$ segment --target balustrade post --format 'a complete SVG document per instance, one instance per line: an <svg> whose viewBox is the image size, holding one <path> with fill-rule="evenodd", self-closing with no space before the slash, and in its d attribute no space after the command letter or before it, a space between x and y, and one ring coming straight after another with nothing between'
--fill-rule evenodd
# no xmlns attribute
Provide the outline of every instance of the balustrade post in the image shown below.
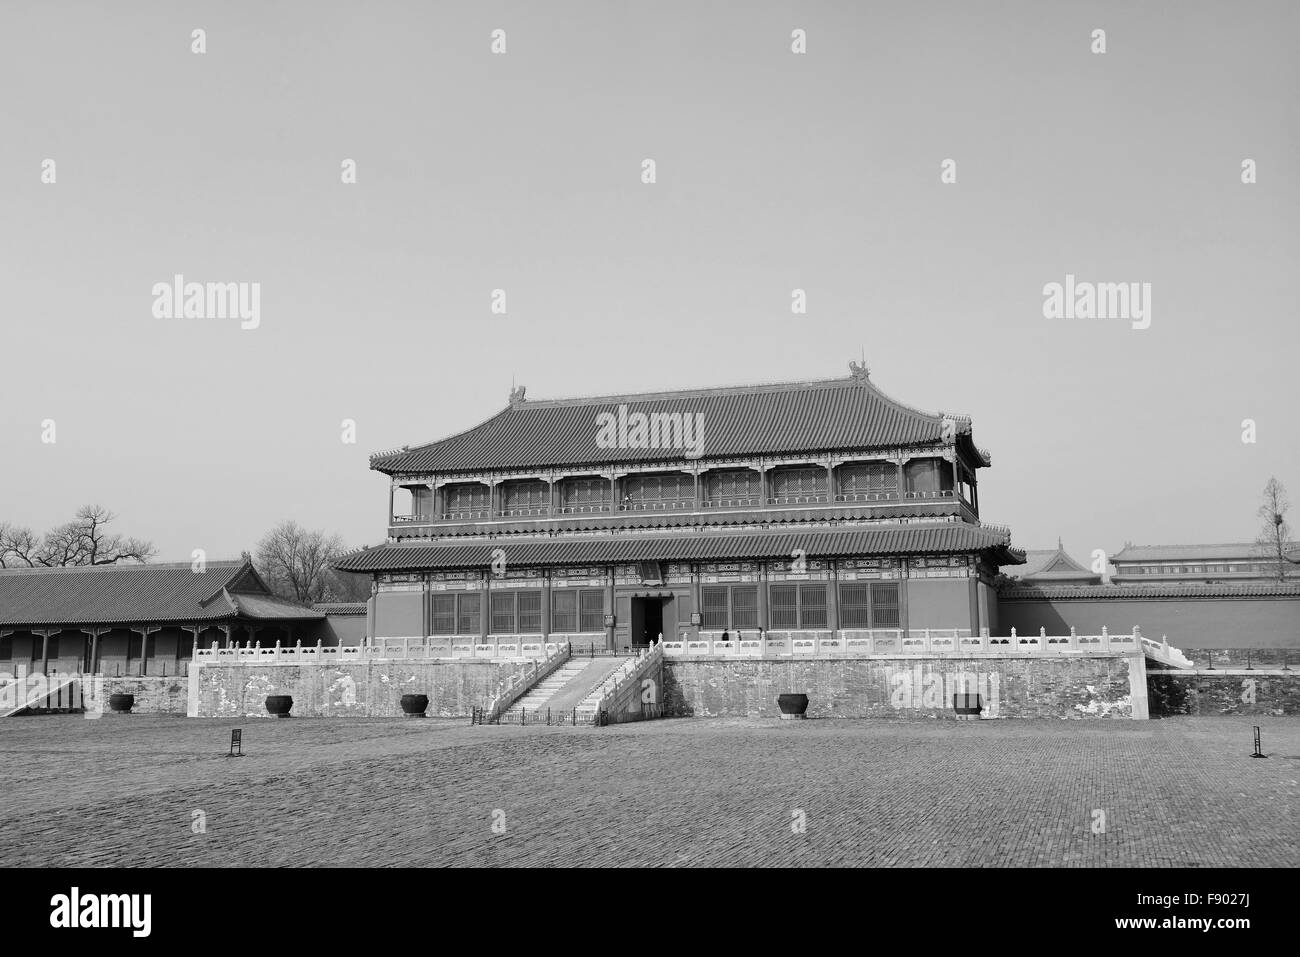
<svg viewBox="0 0 1300 957"><path fill-rule="evenodd" d="M1107 627L1103 625L1102 632L1102 650L1106 651L1110 651L1110 640Z"/></svg>

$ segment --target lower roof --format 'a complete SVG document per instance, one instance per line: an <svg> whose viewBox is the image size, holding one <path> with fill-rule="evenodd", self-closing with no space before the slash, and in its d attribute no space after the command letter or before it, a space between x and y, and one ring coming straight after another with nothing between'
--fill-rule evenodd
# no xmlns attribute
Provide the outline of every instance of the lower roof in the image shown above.
<svg viewBox="0 0 1300 957"><path fill-rule="evenodd" d="M342 571L363 572L487 568L502 553L507 566L575 565L649 561L698 561L740 559L787 558L800 549L810 558L855 556L991 552L1000 565L1023 562L1023 554L1010 548L1008 531L963 523L945 523L929 525L885 526L849 529L807 529L796 532L785 529L770 532L728 533L713 532L690 535L604 536L518 539L498 538L479 543L385 544L345 556L334 566Z"/></svg>

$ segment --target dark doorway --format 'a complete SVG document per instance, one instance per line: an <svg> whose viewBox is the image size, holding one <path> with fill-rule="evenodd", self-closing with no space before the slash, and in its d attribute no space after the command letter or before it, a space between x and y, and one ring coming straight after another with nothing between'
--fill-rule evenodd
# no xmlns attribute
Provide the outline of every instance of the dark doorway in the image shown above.
<svg viewBox="0 0 1300 957"><path fill-rule="evenodd" d="M664 609L665 599L656 597L634 597L631 601L631 642L633 647L643 647L655 640L664 630Z"/></svg>

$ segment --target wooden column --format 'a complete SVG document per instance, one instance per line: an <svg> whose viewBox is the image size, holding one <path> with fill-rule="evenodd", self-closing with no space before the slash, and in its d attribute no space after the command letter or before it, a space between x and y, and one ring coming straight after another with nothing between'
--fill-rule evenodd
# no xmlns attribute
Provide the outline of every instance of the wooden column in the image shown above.
<svg viewBox="0 0 1300 957"><path fill-rule="evenodd" d="M761 630L765 631L769 629L768 566L767 562L759 562L758 607L758 623Z"/></svg>
<svg viewBox="0 0 1300 957"><path fill-rule="evenodd" d="M901 455L897 460L897 497L899 501L903 501L905 494L905 462Z"/></svg>
<svg viewBox="0 0 1300 957"><path fill-rule="evenodd" d="M693 472L694 483L693 494L693 506L695 511L699 512L703 510L703 484L701 472L697 466Z"/></svg>
<svg viewBox="0 0 1300 957"><path fill-rule="evenodd" d="M141 676L147 674L148 654L148 641L150 632L147 626L142 629L141 671Z"/></svg>
<svg viewBox="0 0 1300 957"><path fill-rule="evenodd" d="M828 560L827 595L827 626L832 632L834 638L839 629L838 586L837 569L834 560Z"/></svg>
<svg viewBox="0 0 1300 957"><path fill-rule="evenodd" d="M908 635L909 627L909 613L908 582L909 570L907 558L900 558L899 575L899 626L905 639Z"/></svg>
<svg viewBox="0 0 1300 957"><path fill-rule="evenodd" d="M231 645L231 626L228 624L223 624L219 626L224 634L224 648L229 649Z"/></svg>
<svg viewBox="0 0 1300 957"><path fill-rule="evenodd" d="M482 596L480 610L480 635L481 643L486 643L489 634L491 590L490 586L491 578L491 568L483 572L482 586Z"/></svg>
<svg viewBox="0 0 1300 957"><path fill-rule="evenodd" d="M445 510L445 498L444 485L434 483L433 510L433 517L434 521L442 521Z"/></svg>
<svg viewBox="0 0 1300 957"><path fill-rule="evenodd" d="M553 474L549 477L548 484L548 501L547 518L554 518L556 512L557 504L556 500L558 488L558 482Z"/></svg>
<svg viewBox="0 0 1300 957"><path fill-rule="evenodd" d="M690 589L693 612L702 620L701 587L699 568L698 563L690 563ZM695 636L698 640L701 624L693 627Z"/></svg>
<svg viewBox="0 0 1300 957"><path fill-rule="evenodd" d="M610 565L608 569L607 603L606 614L612 616L616 615L615 591L616 575L616 566ZM616 642L617 620L616 622L605 629L607 641L606 650L616 650Z"/></svg>
<svg viewBox="0 0 1300 957"><path fill-rule="evenodd" d="M541 604L541 639L544 644L547 640L551 629L551 569L544 569Z"/></svg>
<svg viewBox="0 0 1300 957"><path fill-rule="evenodd" d="M827 496L826 500L827 504L833 504L835 500L835 465L829 459L826 466L827 476Z"/></svg>
<svg viewBox="0 0 1300 957"><path fill-rule="evenodd" d="M95 628L91 629L90 658L90 665L89 672L93 674L98 672L99 644L99 638L105 629Z"/></svg>
<svg viewBox="0 0 1300 957"><path fill-rule="evenodd" d="M422 577L422 581L421 640L426 640L431 631L431 599L432 595L427 572Z"/></svg>
<svg viewBox="0 0 1300 957"><path fill-rule="evenodd" d="M51 631L47 629L39 631L42 636L42 674L48 674L49 646L49 639Z"/></svg>
<svg viewBox="0 0 1300 957"><path fill-rule="evenodd" d="M385 530L393 525L394 511L394 504L395 488L390 480L390 487L388 501L388 515L385 524Z"/></svg>

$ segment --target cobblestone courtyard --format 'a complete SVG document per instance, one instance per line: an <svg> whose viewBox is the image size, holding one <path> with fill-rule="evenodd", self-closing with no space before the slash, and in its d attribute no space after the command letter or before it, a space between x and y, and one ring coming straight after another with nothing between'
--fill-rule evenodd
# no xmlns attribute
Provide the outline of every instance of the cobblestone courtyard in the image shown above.
<svg viewBox="0 0 1300 957"><path fill-rule="evenodd" d="M0 821L0 865L181 866L332 865L806 865L1296 866L1300 765L1300 718L1260 718L1267 760L1250 760L1252 720L1196 718L1141 722L768 721L674 720L601 728L471 727L465 721L263 719L237 721L110 715L94 721L70 715L8 719L0 731L5 770ZM243 728L245 758L224 758L233 727ZM207 833L191 833L195 810L203 812Z"/></svg>

